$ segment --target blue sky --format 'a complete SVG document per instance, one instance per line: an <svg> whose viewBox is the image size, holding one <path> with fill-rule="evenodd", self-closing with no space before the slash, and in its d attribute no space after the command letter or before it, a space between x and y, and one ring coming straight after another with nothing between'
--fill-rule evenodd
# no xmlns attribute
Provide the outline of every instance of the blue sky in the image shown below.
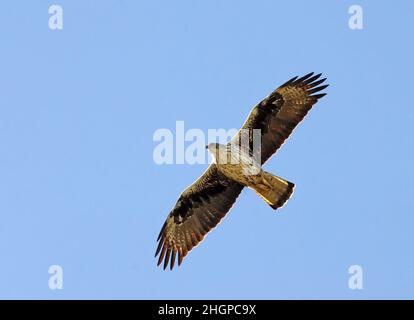
<svg viewBox="0 0 414 320"><path fill-rule="evenodd" d="M412 73L414 52L412 40L414 2L402 1L394 4L386 1L126 1L56 1L3 1L0 5L0 27L2 40L0 78L0 298L60 298L193 299L204 298L229 299L342 298L346 299L397 298L414 298L414 202ZM228 216L185 260L181 268L167 273L156 267L154 254L158 232L181 191L205 170L206 165L156 165L153 160L153 133L160 128L174 129L176 120L184 120L186 128L233 128L241 125L253 105L287 79L312 71L323 72L330 84L327 96L320 101L278 154L265 166L267 170L296 183L295 195L281 211L274 212L250 190L245 190ZM350 30L348 8L353 4L360 4L364 11L364 30ZM348 267L359 264L363 269L363 290L350 290L348 286ZM63 30L50 30L48 9L53 3L63 6ZM60 265L64 271L63 290L49 290L49 265Z"/></svg>

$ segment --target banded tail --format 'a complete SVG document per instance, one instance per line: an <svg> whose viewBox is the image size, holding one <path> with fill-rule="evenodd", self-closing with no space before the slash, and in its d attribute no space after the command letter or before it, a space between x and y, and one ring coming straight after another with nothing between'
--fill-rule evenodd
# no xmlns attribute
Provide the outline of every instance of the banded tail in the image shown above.
<svg viewBox="0 0 414 320"><path fill-rule="evenodd" d="M262 183L257 184L252 187L259 196L275 210L281 207L285 204L292 194L294 190L294 184L286 180L267 172L262 171Z"/></svg>

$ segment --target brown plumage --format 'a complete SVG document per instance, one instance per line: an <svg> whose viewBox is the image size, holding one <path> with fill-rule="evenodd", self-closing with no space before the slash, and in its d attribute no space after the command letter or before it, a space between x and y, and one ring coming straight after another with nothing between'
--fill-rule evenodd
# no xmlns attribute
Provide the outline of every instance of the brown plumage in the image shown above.
<svg viewBox="0 0 414 320"><path fill-rule="evenodd" d="M259 167L260 173L253 176L242 176L240 166L224 165L219 162L211 164L204 174L183 192L164 224L157 239L158 245L155 256L159 254L158 266L164 261L164 269L169 265L172 270L177 257L179 266L190 250L200 243L208 232L214 228L232 207L240 193L245 186L252 188L274 209L281 207L289 198L293 192L294 184L264 171ZM312 107L325 93L316 93L326 88L329 85L321 85L326 79L319 80L321 74L315 75L311 73L299 78L293 78L278 88L253 108L242 128L249 131L256 129L261 129L261 145L259 157L259 166L265 163L281 146ZM250 134L249 149L242 152L253 153L252 142L253 134ZM240 141L240 131L231 141ZM214 153L219 145L208 148Z"/></svg>

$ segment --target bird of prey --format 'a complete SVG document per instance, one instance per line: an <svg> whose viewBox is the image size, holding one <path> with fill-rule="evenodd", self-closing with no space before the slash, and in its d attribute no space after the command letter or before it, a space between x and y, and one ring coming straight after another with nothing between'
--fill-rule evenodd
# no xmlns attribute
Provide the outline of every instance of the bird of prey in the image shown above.
<svg viewBox="0 0 414 320"><path fill-rule="evenodd" d="M320 79L321 74L310 73L302 77L294 77L275 90L253 108L243 126L227 145L212 143L207 146L212 156L213 160L209 167L195 182L182 192L175 206L168 216L158 236L158 244L155 255L159 255L158 266L164 261L164 270L169 265L172 270L178 256L178 266L190 250L200 243L208 232L214 228L232 207L244 187L248 187L252 189L275 210L283 206L293 193L294 185L293 183L265 171L261 167L282 145L316 102L327 93L319 93L329 85L321 85L327 78ZM252 134L248 135L247 143L241 144L242 132L251 132L259 129L259 152L255 151ZM232 161L237 153L239 161Z"/></svg>

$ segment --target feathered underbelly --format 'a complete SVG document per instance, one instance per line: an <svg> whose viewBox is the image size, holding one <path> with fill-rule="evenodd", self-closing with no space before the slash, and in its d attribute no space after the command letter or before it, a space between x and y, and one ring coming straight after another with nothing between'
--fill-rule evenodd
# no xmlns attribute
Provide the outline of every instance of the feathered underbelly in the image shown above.
<svg viewBox="0 0 414 320"><path fill-rule="evenodd" d="M260 176L262 170L260 165L255 161L253 157L246 152L240 152L237 150L233 150L227 154L227 163L215 163L220 171L229 178L238 182L246 186L249 186L256 181L258 176Z"/></svg>

